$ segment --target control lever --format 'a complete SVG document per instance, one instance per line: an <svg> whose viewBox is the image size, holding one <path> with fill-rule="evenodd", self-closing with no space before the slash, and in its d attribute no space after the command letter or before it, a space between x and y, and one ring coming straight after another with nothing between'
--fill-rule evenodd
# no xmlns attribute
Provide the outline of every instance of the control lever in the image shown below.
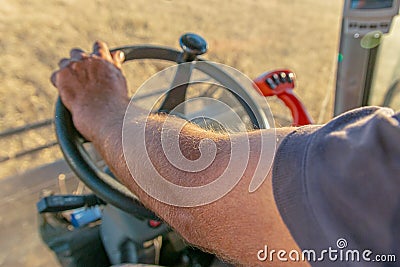
<svg viewBox="0 0 400 267"><path fill-rule="evenodd" d="M255 79L254 80L255 86L259 91L262 95L267 97L276 95L279 99L283 101L286 106L290 109L293 119L293 126L300 126L305 125L312 124L312 120L310 115L307 112L304 106L294 93L293 91L295 87L295 76L294 72L286 69L282 69L264 73Z"/></svg>
<svg viewBox="0 0 400 267"><path fill-rule="evenodd" d="M106 204L105 202L92 193L87 195L54 195L48 196L41 198L37 204L37 208L39 213L52 212L60 212L79 208L84 207L89 207L98 205L102 205Z"/></svg>

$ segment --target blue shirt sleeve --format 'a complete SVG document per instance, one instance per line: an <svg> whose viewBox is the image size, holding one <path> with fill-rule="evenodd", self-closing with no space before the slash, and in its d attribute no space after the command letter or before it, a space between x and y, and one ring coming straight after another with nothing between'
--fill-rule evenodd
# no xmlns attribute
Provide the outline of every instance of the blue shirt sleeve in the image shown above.
<svg viewBox="0 0 400 267"><path fill-rule="evenodd" d="M400 263L400 115L387 108L369 107L353 110L340 116L323 126L308 126L299 128L287 136L280 146L276 155L273 172L273 187L275 199L281 215L295 240L302 249L326 250L330 248L345 252L352 249L361 251L368 250L372 251L371 259L377 254L394 254ZM340 266L366 266L362 261L343 264ZM372 266L392 266L386 263L376 264ZM346 246L342 248L339 242L344 240ZM330 265L316 262L312 265Z"/></svg>

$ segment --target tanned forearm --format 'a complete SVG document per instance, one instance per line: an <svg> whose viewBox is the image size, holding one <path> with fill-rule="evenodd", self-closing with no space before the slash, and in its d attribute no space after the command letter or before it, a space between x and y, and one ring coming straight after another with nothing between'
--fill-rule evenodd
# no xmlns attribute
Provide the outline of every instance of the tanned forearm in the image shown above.
<svg viewBox="0 0 400 267"><path fill-rule="evenodd" d="M239 265L253 266L264 265L257 258L257 252L266 245L275 250L283 249L290 250L298 248L281 219L273 197L270 173L265 172L266 179L255 192L249 193L248 188L258 164L261 150L273 156L274 151L260 147L262 133L271 138L275 138L273 132L254 131L248 135L238 134L232 137L203 130L192 124L187 124L180 133L179 146L186 159L196 159L200 154L199 145L204 138L212 140L216 147L216 154L211 165L198 172L183 171L173 166L164 155L161 139L163 123L167 116L152 115L148 118L138 110L127 123L132 139L125 149L135 160L128 165L132 168L131 163L137 180L138 176L152 178L151 168L156 168L163 178L175 184L190 186L206 185L221 174L232 156L230 145L249 141L249 148L242 152L250 151L246 158L245 170L238 184L226 195L210 204L189 208L169 205L155 199L145 193L132 177L124 156L122 133L124 115L128 102L126 81L120 69L125 56L119 51L110 53L105 43L95 42L92 53L86 53L79 49L71 49L69 58L61 59L59 63L60 69L54 72L50 79L58 89L63 103L71 112L75 126L79 132L94 144L113 172L148 208L154 211L189 242L235 263ZM145 149L136 149L142 140L135 140L135 136L140 136L138 126L147 120L145 135L147 141ZM178 134L173 123L165 130L173 130L167 138L171 139ZM151 166L142 163L146 153L152 162ZM287 130L277 130L277 135L280 139L286 134ZM285 265L283 262L265 262L273 266ZM233 169L244 162L233 162ZM174 120L179 126L179 119Z"/></svg>
<svg viewBox="0 0 400 267"><path fill-rule="evenodd" d="M106 120L103 127L93 142L117 177L133 192L138 196L145 206L152 210L170 225L189 242L218 255L237 264L249 266L262 265L257 259L257 251L267 245L277 250L282 249L298 249L281 219L273 198L271 179L267 178L262 186L255 193L249 193L248 188L258 161L260 153L260 134L256 131L242 138L249 138L250 144L250 160L242 179L232 191L220 199L210 204L198 207L186 208L168 205L149 196L141 189L132 177L127 166L123 153L122 142L122 125L124 110L120 110ZM166 117L165 115L153 115L147 119L143 116L137 116L136 120L147 120L146 137L149 141L147 147L149 156L154 157L153 164L162 175L166 179L173 183L185 186L195 186L209 183L215 175L221 173L227 165L230 155L230 144L229 139L226 135L204 130L192 124L188 123L181 132L180 145L183 154L190 159L196 159L199 155L198 144L203 138L208 138L214 141L217 147L217 152L214 162L206 169L197 173L181 171L170 164L164 155L161 143L161 127ZM132 146L132 150L139 162L144 153ZM281 138L285 131L277 132L277 137ZM139 171L145 174L149 170L144 168ZM140 169L140 163L135 167ZM272 266L278 266L275 261ZM131 121L132 125L138 122Z"/></svg>

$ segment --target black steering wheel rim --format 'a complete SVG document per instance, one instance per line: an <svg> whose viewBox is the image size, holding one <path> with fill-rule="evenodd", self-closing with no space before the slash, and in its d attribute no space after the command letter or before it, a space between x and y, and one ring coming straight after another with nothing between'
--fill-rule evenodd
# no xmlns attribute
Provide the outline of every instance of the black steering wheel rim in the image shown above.
<svg viewBox="0 0 400 267"><path fill-rule="evenodd" d="M56 135L65 160L80 180L88 187L99 197L106 202L128 213L144 218L153 219L157 219L156 215L142 205L135 195L130 192L127 188L112 177L102 172L92 164L90 164L87 154L83 145L85 141L76 129L73 123L71 114L63 104L60 98L58 98L55 111L55 125ZM126 61L141 59L153 59L170 61L177 63L182 53L180 51L165 47L147 45L143 46L128 46L112 49L111 52L121 50L125 55ZM251 97L244 99L235 95L236 97L249 113L249 108L252 114L248 114L253 123L255 128L265 128L268 124L268 120L259 110L256 104L256 115L248 105L249 98L251 103ZM209 69L202 71L209 74L218 71L222 73L223 80L237 85L237 90L241 91L245 90L233 79L227 74L211 64ZM203 60L199 58L197 60Z"/></svg>
<svg viewBox="0 0 400 267"><path fill-rule="evenodd" d="M127 188L110 176L104 173L101 176L98 169L97 171L92 165L88 163L87 159L84 155L84 150L83 146L84 140L73 124L71 113L65 107L60 98L57 99L56 107L55 128L58 142L64 157L70 167L77 176L82 181L99 197L107 203L119 208L124 211L131 214L135 214L145 218L153 219L157 219L157 216L152 212L143 206L139 201Z"/></svg>

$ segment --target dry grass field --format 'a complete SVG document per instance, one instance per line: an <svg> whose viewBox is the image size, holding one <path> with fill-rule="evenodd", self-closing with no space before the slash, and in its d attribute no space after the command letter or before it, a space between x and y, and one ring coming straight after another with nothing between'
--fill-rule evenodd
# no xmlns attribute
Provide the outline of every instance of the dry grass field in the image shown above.
<svg viewBox="0 0 400 267"><path fill-rule="evenodd" d="M203 0L196 1L174 0L114 0L55 0L51 1L35 0L0 0L0 131L52 118L57 94L49 81L50 73L57 68L57 63L60 58L67 56L72 46L90 50L93 42L98 39L106 41L111 47L133 44L156 44L178 48L178 38L184 32L195 32L205 37L209 44L209 52L205 55L207 59L229 65L253 78L265 71L280 68L289 68L297 73L297 92L315 120L321 124L331 118L335 82L336 64L343 0L330 1L326 0ZM37 199L37 195L28 195L30 188L37 188L42 185L30 180L26 186L4 201L0 207L7 211L13 211L15 225L9 225L5 217L8 213L0 215L0 227L3 239L0 243L0 266L54 266L55 262L50 253L40 241L34 223L34 202L28 198ZM17 136L0 139L0 159L11 156L24 149L28 149L54 141L55 137L53 127L47 127ZM22 173L29 169L62 157L58 147L54 146L39 153L0 163L0 178ZM378 80L374 86L385 88L400 72L400 58L391 52L400 46L400 35L387 37L389 42L385 43L384 60L379 61ZM138 72L131 66L126 72L132 92L157 69L150 67ZM380 103L383 95L374 96L374 102ZM0 193L5 194L14 188L1 188ZM30 206L24 206L20 200L29 201ZM400 23L396 20L395 27L400 31Z"/></svg>
<svg viewBox="0 0 400 267"><path fill-rule="evenodd" d="M295 71L298 78L298 93L315 119L326 120L331 116L331 101L325 108L321 108L325 98L333 93L336 54L340 24L342 1L308 0L294 1L290 0L246 1L239 0L205 1L162 0L158 1L134 0L118 0L114 1L98 0L64 0L46 1L2 0L0 7L0 46L1 50L0 63L0 131L53 117L54 102L58 94L49 81L50 74L55 69L60 58L66 56L72 47L79 47L89 50L94 40L104 40L112 47L130 44L158 44L178 48L178 39L181 34L189 31L199 33L209 41L209 52L205 58L232 66L253 78L264 71L284 67ZM45 144L55 139L52 127L14 137L1 140L0 157L12 156L17 151ZM61 156L57 146L31 156L26 156L18 160L12 160L1 164L0 177L12 175ZM130 86L134 89L152 73L146 74L129 77Z"/></svg>

